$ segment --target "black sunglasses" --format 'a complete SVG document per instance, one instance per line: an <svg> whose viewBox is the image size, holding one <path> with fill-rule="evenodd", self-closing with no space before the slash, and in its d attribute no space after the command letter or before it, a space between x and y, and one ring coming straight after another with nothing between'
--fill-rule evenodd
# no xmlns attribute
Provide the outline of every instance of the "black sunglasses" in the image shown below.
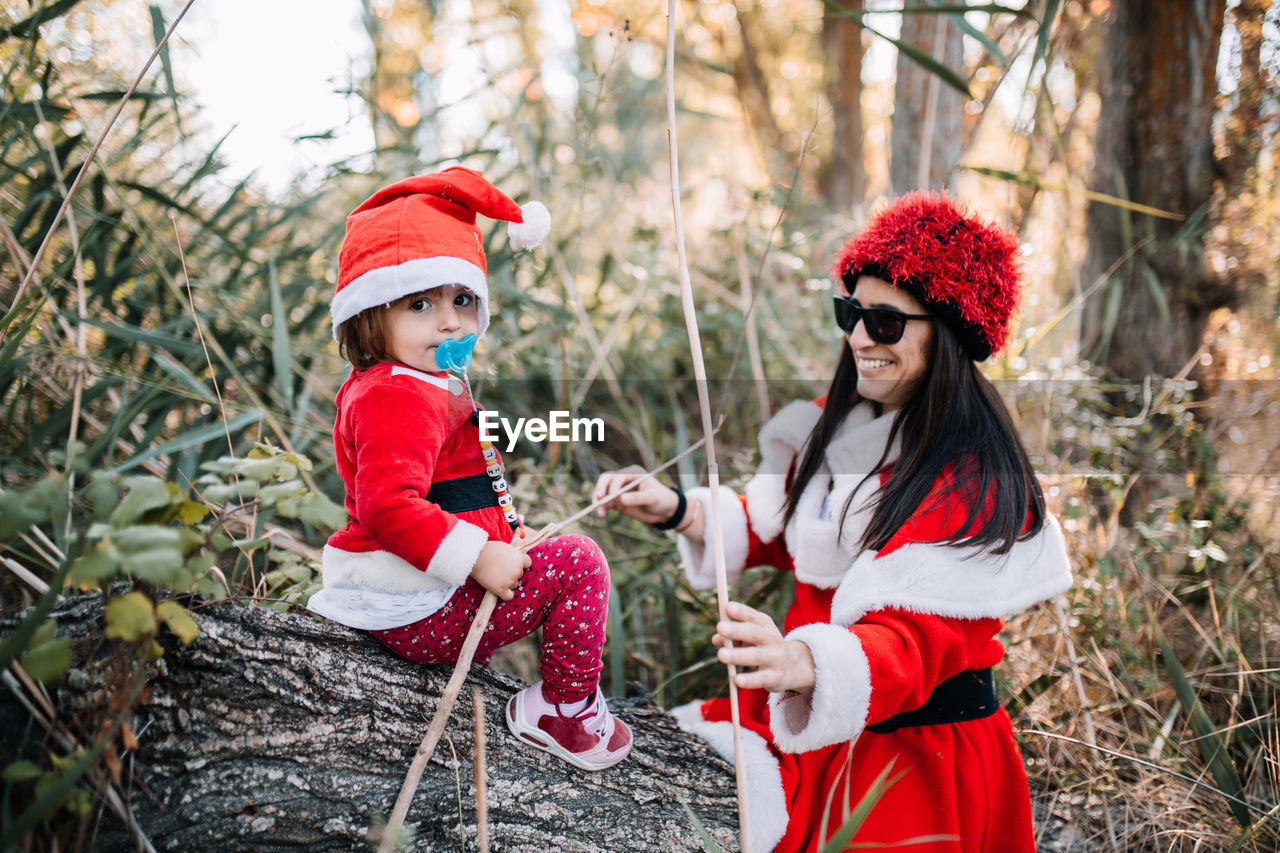
<svg viewBox="0 0 1280 853"><path fill-rule="evenodd" d="M901 340L908 320L917 319L932 319L928 314L908 314L893 309L881 308L866 308L853 298L842 296L834 296L834 305L836 321L840 329L847 334L852 333L859 320L863 321L868 336L877 343L889 345L894 344Z"/></svg>

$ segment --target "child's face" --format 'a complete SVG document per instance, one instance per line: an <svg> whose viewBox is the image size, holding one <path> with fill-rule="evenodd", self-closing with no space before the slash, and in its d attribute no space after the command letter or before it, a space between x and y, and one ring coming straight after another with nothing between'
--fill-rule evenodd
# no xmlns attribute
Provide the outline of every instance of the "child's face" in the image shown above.
<svg viewBox="0 0 1280 853"><path fill-rule="evenodd" d="M388 355L395 360L419 370L433 372L439 370L435 360L436 346L445 339L459 339L469 334L478 332L477 299L471 291L459 285L444 285L424 292L406 297L391 304L386 317L385 330Z"/></svg>

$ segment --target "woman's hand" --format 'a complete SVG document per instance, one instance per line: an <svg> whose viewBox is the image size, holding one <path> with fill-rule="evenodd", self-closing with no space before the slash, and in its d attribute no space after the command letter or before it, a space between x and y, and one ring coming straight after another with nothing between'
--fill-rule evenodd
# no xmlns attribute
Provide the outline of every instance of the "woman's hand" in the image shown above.
<svg viewBox="0 0 1280 853"><path fill-rule="evenodd" d="M514 589L519 582L525 570L531 566L531 558L525 553L509 544L498 541L489 541L483 548L470 574L480 585L503 601L510 601L514 596Z"/></svg>
<svg viewBox="0 0 1280 853"><path fill-rule="evenodd" d="M628 516L650 524L665 522L674 514L678 505L678 498L675 492L653 479L648 479L626 493L617 497L597 509L597 515L602 518L609 509L616 510ZM602 474L598 480L591 499L595 502L645 476L647 472L638 466L630 466L623 469Z"/></svg>
<svg viewBox="0 0 1280 853"><path fill-rule="evenodd" d="M712 643L720 648L718 658L721 662L739 667L755 667L753 672L737 671L735 682L739 688L763 688L772 692L812 693L815 683L815 667L811 651L806 644L798 641L787 641L769 616L744 604L730 601L726 608L727 619L718 623ZM734 648L727 648L727 641L732 641Z"/></svg>

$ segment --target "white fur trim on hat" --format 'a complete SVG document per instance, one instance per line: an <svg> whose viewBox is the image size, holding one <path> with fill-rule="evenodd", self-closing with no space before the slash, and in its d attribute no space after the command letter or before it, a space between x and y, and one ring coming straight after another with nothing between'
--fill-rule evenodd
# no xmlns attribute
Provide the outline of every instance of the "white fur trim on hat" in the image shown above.
<svg viewBox="0 0 1280 853"><path fill-rule="evenodd" d="M542 202L532 201L521 206L522 223L511 222L508 227L508 235L510 242L518 248L529 250L539 245L549 233L551 222L550 212Z"/></svg>
<svg viewBox="0 0 1280 853"><path fill-rule="evenodd" d="M485 273L476 265L460 258L449 256L436 256L423 258L414 258L397 265L376 268L359 275L337 291L331 303L331 317L334 340L342 323L369 308L393 302L403 297L448 284L455 284L468 288L477 298L478 335L482 336L489 322L489 295Z"/></svg>
<svg viewBox="0 0 1280 853"><path fill-rule="evenodd" d="M787 752L804 752L855 739L865 726L869 711L871 691L869 662L859 640L849 629L835 625L820 623L800 627L787 634L785 639L803 642L810 650L815 664L815 686L811 695L771 693L769 698L771 730L778 748Z"/></svg>
<svg viewBox="0 0 1280 853"><path fill-rule="evenodd" d="M752 841L753 853L768 853L773 850L784 835L788 822L787 804L779 764L763 737L748 729L742 728L741 736L747 779L747 810ZM735 764L732 723L726 722L708 722L703 719L697 705L692 703L673 709L670 713L675 717L681 728L702 739L726 761Z"/></svg>
<svg viewBox="0 0 1280 853"><path fill-rule="evenodd" d="M677 547L687 579L694 589L711 589L716 587L715 555L713 533L710 526L710 504L711 494L709 488L701 487L690 490L686 495L687 500L701 502L704 513L704 542L698 545L682 535L677 537ZM726 579L729 583L740 577L745 568L748 549L748 536L747 517L739 499L729 487L719 486L719 504L725 550Z"/></svg>

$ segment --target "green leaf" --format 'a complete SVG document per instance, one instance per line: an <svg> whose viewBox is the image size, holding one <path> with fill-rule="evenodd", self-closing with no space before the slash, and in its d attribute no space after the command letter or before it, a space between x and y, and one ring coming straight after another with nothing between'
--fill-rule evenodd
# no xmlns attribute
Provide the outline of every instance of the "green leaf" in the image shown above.
<svg viewBox="0 0 1280 853"><path fill-rule="evenodd" d="M134 525L128 527L112 530L107 538L111 544L128 554L161 547L177 548L180 542L180 529L158 525Z"/></svg>
<svg viewBox="0 0 1280 853"><path fill-rule="evenodd" d="M49 642L55 637L56 631L56 620L50 619L40 625L33 634L31 640L31 647Z"/></svg>
<svg viewBox="0 0 1280 853"><path fill-rule="evenodd" d="M98 545L93 548L76 560L72 567L72 577L78 584L89 585L115 576L120 570L119 554L112 548L106 546Z"/></svg>
<svg viewBox="0 0 1280 853"><path fill-rule="evenodd" d="M281 470L282 460L275 458L267 458L263 459L245 459L237 466L237 471L240 475L260 483L269 482L277 477Z"/></svg>
<svg viewBox="0 0 1280 853"><path fill-rule="evenodd" d="M183 365L160 351L155 349L152 353L152 359L169 375L185 387L191 390L197 398L205 402L212 403L216 402L216 396L198 377Z"/></svg>
<svg viewBox="0 0 1280 853"><path fill-rule="evenodd" d="M47 477L26 489L10 491L0 491L0 541L7 541L26 531L33 525L42 523L55 513L60 514L65 504L62 489L66 487L60 477Z"/></svg>
<svg viewBox="0 0 1280 853"><path fill-rule="evenodd" d="M202 503L189 500L185 500L179 508L178 519L182 524L192 525L197 523L206 517L210 511L209 507Z"/></svg>
<svg viewBox="0 0 1280 853"><path fill-rule="evenodd" d="M175 82L168 44L163 42L166 27L162 12L155 4L148 4L152 26L153 42L160 47L160 58L166 85L166 89L173 106L175 121L179 134L185 136L182 126L182 119L179 107L179 100Z"/></svg>
<svg viewBox="0 0 1280 853"><path fill-rule="evenodd" d="M244 427L262 420L266 414L261 408L252 408L229 420L225 425L219 420L185 433L169 441L137 454L112 470L121 471L131 468L162 455L170 454L220 438L225 441L226 432L235 432Z"/></svg>
<svg viewBox="0 0 1280 853"><path fill-rule="evenodd" d="M288 332L288 316L285 311L274 258L270 258L268 262L272 318L272 350L273 370L277 392L287 409L293 408L292 377L290 343Z"/></svg>
<svg viewBox="0 0 1280 853"><path fill-rule="evenodd" d="M42 775L43 771L32 762L23 760L12 763L0 771L0 779L12 784L32 780Z"/></svg>
<svg viewBox="0 0 1280 853"><path fill-rule="evenodd" d="M158 547L125 555L123 561L125 570L130 574L142 580L159 585L170 586L179 586L185 566L184 554L175 547Z"/></svg>
<svg viewBox="0 0 1280 853"><path fill-rule="evenodd" d="M903 778L908 771L904 770L889 778L896 761L895 757L883 768L864 794L862 798L836 831L821 849L821 853L838 853L846 849L852 837L865 821L871 810L891 787ZM827 805L829 811L831 803L829 797Z"/></svg>
<svg viewBox="0 0 1280 853"><path fill-rule="evenodd" d="M863 21L862 27L873 34L895 45L899 51L924 68L937 76L943 81L963 94L969 100L973 101L974 97L966 81L957 73L928 54L905 41L892 38L870 26Z"/></svg>
<svg viewBox="0 0 1280 853"><path fill-rule="evenodd" d="M108 518L113 526L122 527L132 524L150 511L169 506L179 494L178 486L155 477L146 476L129 478L124 483L128 490L124 498Z"/></svg>
<svg viewBox="0 0 1280 853"><path fill-rule="evenodd" d="M1147 611L1154 638L1159 646L1163 660L1176 694L1195 735L1195 745L1219 789L1230 797L1228 803L1241 827L1248 827L1253 820L1243 800L1244 785L1227 749L1227 744L1200 701L1197 690L1192 684L1149 606Z"/></svg>
<svg viewBox="0 0 1280 853"><path fill-rule="evenodd" d="M321 493L313 492L300 501L296 517L300 520L315 527L333 530L344 528L348 521L347 513L343 506L337 504Z"/></svg>
<svg viewBox="0 0 1280 853"><path fill-rule="evenodd" d="M251 480L245 480L237 483L226 483L209 486L202 490L204 498L214 504L224 504L234 499L252 497L257 493L258 483Z"/></svg>
<svg viewBox="0 0 1280 853"><path fill-rule="evenodd" d="M47 5L43 5L25 19L0 28L0 42L17 35L24 37L30 37L36 34L38 26L42 23L53 20L61 16L78 4L82 0L57 0Z"/></svg>
<svg viewBox="0 0 1280 853"><path fill-rule="evenodd" d="M698 835L701 842L706 853L721 853L721 848L712 838L685 799L679 797L677 798Z"/></svg>
<svg viewBox="0 0 1280 853"><path fill-rule="evenodd" d="M155 618L154 607L150 599L141 591L134 591L113 599L105 608L105 614L107 627L105 633L108 638L116 638L129 642L134 642L145 636L154 634L158 626Z"/></svg>
<svg viewBox="0 0 1280 853"><path fill-rule="evenodd" d="M983 166L961 165L958 168L1006 181L1070 195L1079 195L1091 201L1109 205L1122 209L1157 217L1176 220L1183 219L1183 215L1131 201L1122 197L1049 182L1033 174Z"/></svg>
<svg viewBox="0 0 1280 853"><path fill-rule="evenodd" d="M93 514L96 519L108 518L110 514L118 505L120 501L120 490L111 477L96 477L86 488L85 493L93 509Z"/></svg>
<svg viewBox="0 0 1280 853"><path fill-rule="evenodd" d="M156 614L178 638L184 645L188 645L196 639L199 633L199 628L186 609L176 601L167 600L160 603L156 609Z"/></svg>
<svg viewBox="0 0 1280 853"><path fill-rule="evenodd" d="M1041 22L1038 31L1036 45L1033 56L1031 67L1032 72L1046 57L1049 39L1060 4L1060 0L1047 0L1045 7L1044 17Z"/></svg>
<svg viewBox="0 0 1280 853"><path fill-rule="evenodd" d="M113 321L100 320L93 317L88 317L80 320L113 336L132 343L142 343L174 353L191 356L199 356L203 353L199 345L190 339L158 331L143 329L117 320Z"/></svg>
<svg viewBox="0 0 1280 853"><path fill-rule="evenodd" d="M54 637L54 638L33 646L21 655L19 659L22 666L30 676L44 683L51 683L61 678L71 664L72 658L72 649L70 636Z"/></svg>
<svg viewBox="0 0 1280 853"><path fill-rule="evenodd" d="M1172 328L1171 314L1167 298L1155 270L1148 264L1144 262L1139 262L1138 269L1145 281L1151 296L1156 305L1158 313L1166 333Z"/></svg>

